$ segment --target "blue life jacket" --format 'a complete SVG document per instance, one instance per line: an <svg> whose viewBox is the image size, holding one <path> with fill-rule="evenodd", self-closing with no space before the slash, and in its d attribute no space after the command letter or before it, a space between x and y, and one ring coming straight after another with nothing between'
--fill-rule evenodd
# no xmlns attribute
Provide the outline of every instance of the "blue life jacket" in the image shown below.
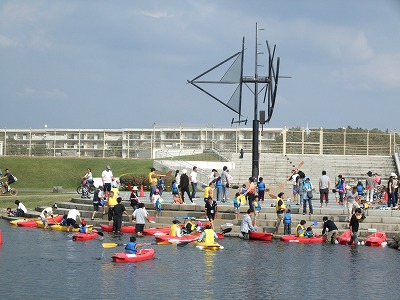
<svg viewBox="0 0 400 300"><path fill-rule="evenodd" d="M60 225L65 226L67 225L66 219L63 218L61 222L60 221Z"/></svg>
<svg viewBox="0 0 400 300"><path fill-rule="evenodd" d="M233 199L234 207L235 208L240 208L240 203L236 197Z"/></svg>
<svg viewBox="0 0 400 300"><path fill-rule="evenodd" d="M217 180L216 183L216 188L218 189L222 188L222 181L221 180Z"/></svg>
<svg viewBox="0 0 400 300"><path fill-rule="evenodd" d="M361 185L357 185L357 191L359 195L362 195L363 193L363 186Z"/></svg>
<svg viewBox="0 0 400 300"><path fill-rule="evenodd" d="M265 191L265 183L263 182L258 182L258 190L261 191Z"/></svg>
<svg viewBox="0 0 400 300"><path fill-rule="evenodd" d="M175 182L172 186L172 193L174 194L178 194L179 192L178 193L178 188L176 183Z"/></svg>
<svg viewBox="0 0 400 300"><path fill-rule="evenodd" d="M130 242L126 245L125 250L125 252L131 254L136 254L137 252L136 247L135 249L136 245L136 242Z"/></svg>
<svg viewBox="0 0 400 300"><path fill-rule="evenodd" d="M253 204L256 211L260 211L261 210L261 206L259 202L258 201L254 201Z"/></svg>
<svg viewBox="0 0 400 300"><path fill-rule="evenodd" d="M81 226L79 230L80 233L86 233L86 231L87 227L85 226Z"/></svg>
<svg viewBox="0 0 400 300"><path fill-rule="evenodd" d="M286 213L284 216L284 224L291 224L291 215L290 213Z"/></svg>

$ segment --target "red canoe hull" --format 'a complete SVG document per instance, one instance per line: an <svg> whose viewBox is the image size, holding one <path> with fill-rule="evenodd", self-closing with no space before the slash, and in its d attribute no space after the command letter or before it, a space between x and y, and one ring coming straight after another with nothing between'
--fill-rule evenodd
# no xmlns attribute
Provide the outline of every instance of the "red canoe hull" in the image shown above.
<svg viewBox="0 0 400 300"><path fill-rule="evenodd" d="M150 248L152 249L144 249L138 250L136 254L121 253L117 253L112 256L112 260L115 262L122 263L137 262L152 259L154 258L154 253L155 253L154 249Z"/></svg>
<svg viewBox="0 0 400 300"><path fill-rule="evenodd" d="M271 241L273 237L273 234L268 232L258 232L254 231L254 232L249 233L249 239L254 240Z"/></svg>
<svg viewBox="0 0 400 300"><path fill-rule="evenodd" d="M282 241L289 242L308 243L322 243L325 241L325 237L320 237L322 236L316 237L315 236L310 238L306 237L296 237L292 235L287 235L285 236L281 236L280 239Z"/></svg>

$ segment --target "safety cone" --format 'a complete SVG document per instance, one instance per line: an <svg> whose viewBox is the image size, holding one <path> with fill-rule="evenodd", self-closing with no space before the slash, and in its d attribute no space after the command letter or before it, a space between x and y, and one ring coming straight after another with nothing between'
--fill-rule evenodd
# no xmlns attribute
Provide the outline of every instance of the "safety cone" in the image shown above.
<svg viewBox="0 0 400 300"><path fill-rule="evenodd" d="M384 200L387 201L388 201L388 195L385 191L384 196Z"/></svg>
<svg viewBox="0 0 400 300"><path fill-rule="evenodd" d="M143 185L141 185L140 190L140 197L145 197L144 193L144 189Z"/></svg>

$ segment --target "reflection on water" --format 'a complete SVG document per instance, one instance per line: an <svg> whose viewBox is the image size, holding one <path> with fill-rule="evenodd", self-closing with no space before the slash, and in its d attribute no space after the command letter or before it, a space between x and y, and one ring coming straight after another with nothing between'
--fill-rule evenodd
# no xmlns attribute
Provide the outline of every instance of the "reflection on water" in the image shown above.
<svg viewBox="0 0 400 300"><path fill-rule="evenodd" d="M207 298L212 299L214 295L214 290L208 287L212 287L212 283L216 280L214 272L214 264L215 264L214 260L216 253L216 251L212 250L202 250L202 251L204 255L204 277L202 278L204 281L205 289L203 290L204 294Z"/></svg>
<svg viewBox="0 0 400 300"><path fill-rule="evenodd" d="M11 290L13 299L31 299L46 298L50 295L57 299L182 299L336 299L338 294L343 299L383 299L397 299L397 273L399 252L389 248L354 247L320 244L311 245L294 243L245 241L233 238L219 241L226 249L218 251L203 251L190 244L184 247L173 245L154 245L156 259L135 264L112 263L111 258L113 253L123 251L123 246L104 250L100 243L116 241L111 235L106 234L104 241L73 242L69 234L35 229L12 228L4 221L0 221L0 227L3 232L3 245L0 249L0 295L8 295ZM140 242L153 242L155 238L145 237ZM129 235L123 235L120 242L127 242Z"/></svg>

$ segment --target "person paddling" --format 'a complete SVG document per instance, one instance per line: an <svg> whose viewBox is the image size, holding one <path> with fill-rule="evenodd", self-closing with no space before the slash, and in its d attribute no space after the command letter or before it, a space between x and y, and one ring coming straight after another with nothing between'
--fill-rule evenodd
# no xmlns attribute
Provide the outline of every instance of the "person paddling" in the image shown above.
<svg viewBox="0 0 400 300"><path fill-rule="evenodd" d="M130 238L130 242L126 245L125 249L125 253L134 254L138 253L137 252L137 248L142 247L146 245L145 243L141 244L137 244L136 242L136 238L135 236L131 236Z"/></svg>
<svg viewBox="0 0 400 300"><path fill-rule="evenodd" d="M214 230L212 228L212 223L207 223L204 230L198 239L198 241L206 244L207 245L212 245L215 243L215 239L218 239L218 237Z"/></svg>

